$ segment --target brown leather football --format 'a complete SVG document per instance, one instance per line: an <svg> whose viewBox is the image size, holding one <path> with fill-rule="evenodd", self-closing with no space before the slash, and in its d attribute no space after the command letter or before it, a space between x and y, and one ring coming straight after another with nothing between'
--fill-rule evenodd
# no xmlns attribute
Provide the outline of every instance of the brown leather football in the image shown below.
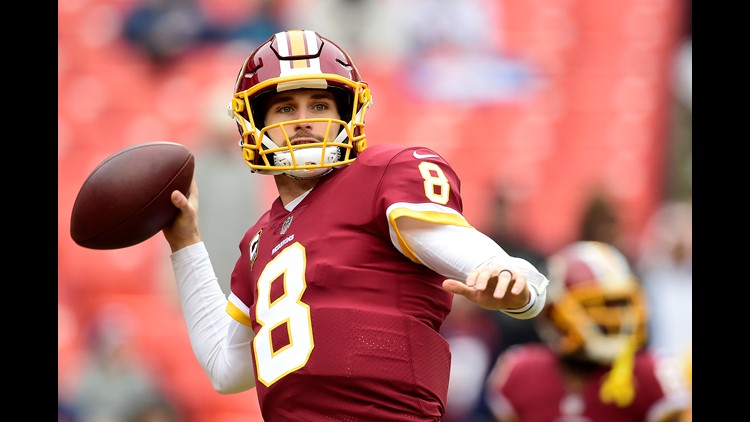
<svg viewBox="0 0 750 422"><path fill-rule="evenodd" d="M70 232L72 238L78 245L91 249L116 249L128 247L143 242L157 233L174 219L179 211L171 202L171 193L176 189L188 196L194 170L194 156L184 145L171 142L150 142L129 147L115 153L107 158L93 170L81 187L75 201L72 211Z"/></svg>

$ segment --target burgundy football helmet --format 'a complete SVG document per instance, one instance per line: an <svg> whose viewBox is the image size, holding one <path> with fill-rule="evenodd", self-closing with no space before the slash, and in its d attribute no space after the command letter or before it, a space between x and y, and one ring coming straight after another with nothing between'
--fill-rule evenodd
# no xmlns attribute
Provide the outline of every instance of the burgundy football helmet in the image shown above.
<svg viewBox="0 0 750 422"><path fill-rule="evenodd" d="M291 30L276 33L251 53L241 68L236 81L231 111L242 137L240 144L246 164L257 174L285 174L297 178L308 178L322 175L337 167L349 164L366 148L365 123L365 114L372 101L369 87L362 79L356 66L350 56L335 43L310 30ZM264 119L266 103L274 93L301 88L326 89L333 93L341 119L305 119L265 127ZM266 134L269 129L303 121L326 121L330 129L339 126L340 130L335 138L316 143L293 145L287 136L286 145L278 146Z"/></svg>
<svg viewBox="0 0 750 422"><path fill-rule="evenodd" d="M628 406L634 399L636 387L633 376L634 359L638 350L644 346L647 336L647 312L644 294L624 255L614 247L608 244L594 241L580 241L569 245L547 259L550 284L548 290L548 300L539 323L541 337L560 355L579 362L592 362L611 367L600 388L600 399L605 403L613 403L622 407Z"/></svg>
<svg viewBox="0 0 750 422"><path fill-rule="evenodd" d="M639 349L646 341L647 314L645 300L640 284L632 272L628 262L621 252L609 244L591 241L581 241L569 245L548 259L549 284L546 320L552 324L542 331L543 337L562 355L572 355L603 364L611 364L625 346L634 345Z"/></svg>

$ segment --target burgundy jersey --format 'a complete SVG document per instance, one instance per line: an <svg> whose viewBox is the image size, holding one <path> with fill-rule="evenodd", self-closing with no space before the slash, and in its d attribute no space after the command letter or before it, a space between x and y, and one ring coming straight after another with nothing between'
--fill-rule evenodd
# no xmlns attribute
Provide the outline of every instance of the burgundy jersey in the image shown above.
<svg viewBox="0 0 750 422"><path fill-rule="evenodd" d="M512 415L522 422L647 422L661 421L686 408L689 402L689 393L674 359L660 358L648 351L641 351L636 355L634 365L635 397L629 405L621 408L614 404L604 404L599 397L600 388L609 369L602 368L583 379L575 390L565 385L571 385L570 380L566 383L559 359L553 350L542 344L526 344L509 348L498 360L488 379L487 401L498 419Z"/></svg>
<svg viewBox="0 0 750 422"><path fill-rule="evenodd" d="M445 161L429 149L379 145L364 150L353 164L331 172L289 213L278 199L246 234L240 243L241 255L232 274L229 314L256 332L253 347L257 392L263 417L270 421L439 421L444 413L450 369L450 351L439 330L451 307L452 295L441 287L444 278L416 261L400 239L391 221L404 215L447 224L464 224L458 177Z"/></svg>

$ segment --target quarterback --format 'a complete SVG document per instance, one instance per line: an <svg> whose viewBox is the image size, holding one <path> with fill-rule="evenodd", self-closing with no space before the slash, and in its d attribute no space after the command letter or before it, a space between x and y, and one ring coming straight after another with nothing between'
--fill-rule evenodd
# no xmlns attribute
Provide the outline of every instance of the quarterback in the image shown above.
<svg viewBox="0 0 750 422"><path fill-rule="evenodd" d="M545 305L547 278L525 260L510 256L500 246L470 225L463 216L459 177L436 150L381 144L367 147L365 116L373 97L350 56L333 42L310 30L280 31L248 55L237 77L230 110L241 136L239 148L251 172L274 177L279 196L241 239L228 298L219 287L198 227L198 186L194 180L188 197L175 190L171 200L180 211L173 224L162 231L172 250L171 260L194 353L218 392L229 394L256 388L262 415L267 421L440 421L445 412L451 357L448 343L438 332L451 307L453 294L462 295L483 308L505 313L513 318L534 318Z"/></svg>

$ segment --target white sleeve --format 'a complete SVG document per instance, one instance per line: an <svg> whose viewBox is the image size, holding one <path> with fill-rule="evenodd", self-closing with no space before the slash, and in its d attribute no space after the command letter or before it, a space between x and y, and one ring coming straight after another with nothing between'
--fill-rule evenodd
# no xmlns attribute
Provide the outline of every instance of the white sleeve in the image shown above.
<svg viewBox="0 0 750 422"><path fill-rule="evenodd" d="M480 266L490 264L499 264L524 274L529 282L531 297L530 302L522 308L501 311L517 319L529 319L539 314L544 306L546 299L546 287L549 281L533 265L524 259L510 256L493 240L483 233L472 227L438 224L411 218L399 218L398 223L398 231L412 252L424 265L447 278L465 280L470 271Z"/></svg>
<svg viewBox="0 0 750 422"><path fill-rule="evenodd" d="M200 364L209 377L215 390L225 394L241 392L254 387L255 381L250 343L255 335L250 328L234 320L226 311L228 301L217 280L204 243L200 242L177 251L170 256L182 307L193 351Z"/></svg>

